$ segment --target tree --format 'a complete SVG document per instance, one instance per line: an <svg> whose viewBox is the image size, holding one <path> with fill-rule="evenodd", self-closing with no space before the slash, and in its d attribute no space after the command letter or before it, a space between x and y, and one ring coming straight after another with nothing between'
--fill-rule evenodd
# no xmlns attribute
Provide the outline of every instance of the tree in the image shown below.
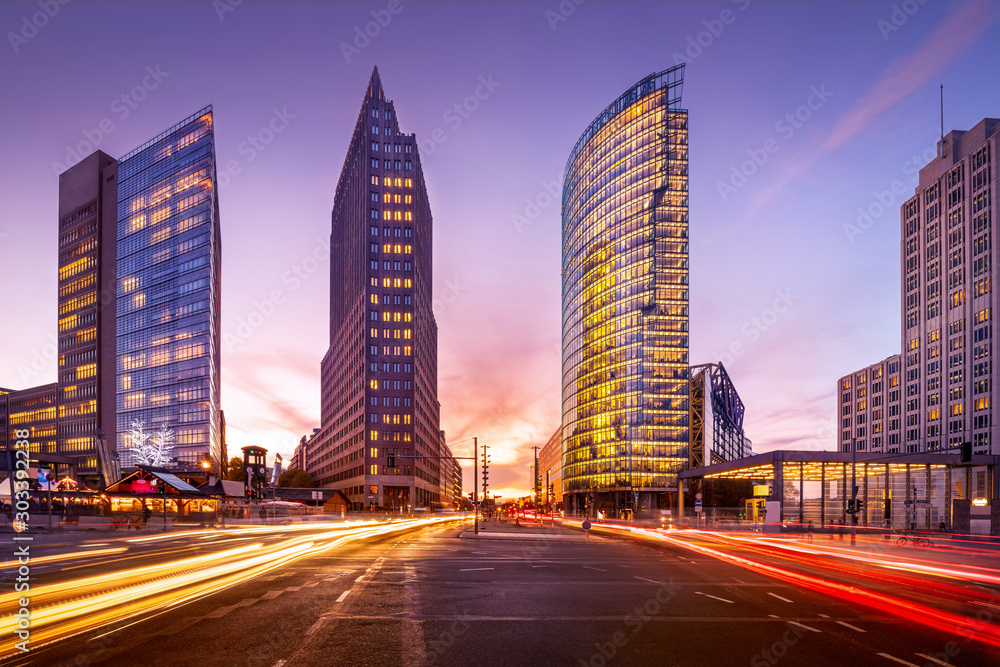
<svg viewBox="0 0 1000 667"><path fill-rule="evenodd" d="M281 473L278 480L278 487L305 488L311 488L315 487L315 483L307 472L299 468L291 468Z"/></svg>
<svg viewBox="0 0 1000 667"><path fill-rule="evenodd" d="M246 478L246 474L243 464L243 459L239 457L231 457L228 464L226 478L232 481L244 482Z"/></svg>
<svg viewBox="0 0 1000 667"><path fill-rule="evenodd" d="M138 464L155 467L161 467L167 465L170 460L171 445L173 441L173 432L162 423L156 433L147 433L144 429L144 422L140 420L132 420L130 429L125 432L124 437L129 450Z"/></svg>

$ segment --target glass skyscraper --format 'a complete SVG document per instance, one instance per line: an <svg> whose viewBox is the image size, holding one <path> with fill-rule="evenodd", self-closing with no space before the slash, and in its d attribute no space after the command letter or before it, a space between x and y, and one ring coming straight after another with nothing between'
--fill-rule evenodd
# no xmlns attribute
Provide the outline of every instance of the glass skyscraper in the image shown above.
<svg viewBox="0 0 1000 667"><path fill-rule="evenodd" d="M117 444L124 469L136 464L127 432L134 422L141 422L147 433L165 426L173 433L173 453L179 469L200 469L201 461L209 461L214 469L224 458L220 405L220 309L221 249L212 110L209 106L172 127L121 158L118 165L117 264Z"/></svg>
<svg viewBox="0 0 1000 667"><path fill-rule="evenodd" d="M563 481L569 509L614 512L627 508L639 510L668 506L668 493L676 490L676 473L687 465L689 440L688 333L688 112L680 107L684 68L683 64L643 78L598 115L574 146L567 164L562 200L563 358Z"/></svg>

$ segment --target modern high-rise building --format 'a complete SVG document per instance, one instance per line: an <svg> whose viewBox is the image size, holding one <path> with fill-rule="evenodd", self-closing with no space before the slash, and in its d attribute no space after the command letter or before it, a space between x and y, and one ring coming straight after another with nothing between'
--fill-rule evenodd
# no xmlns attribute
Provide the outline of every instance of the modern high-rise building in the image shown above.
<svg viewBox="0 0 1000 667"><path fill-rule="evenodd" d="M921 169L915 195L901 206L901 355L841 378L838 382L839 450L850 451L853 441L858 450L907 453L942 450L970 441L976 454L1000 454L1000 424L991 417L999 395L993 375L993 350L998 348L1000 329L993 331L992 320L999 302L992 288L994 267L1000 246L993 248L992 240L997 234L996 210L1000 188L991 160L1000 148L1000 120L986 118L970 130L949 132L938 144L938 156ZM890 391L885 412L874 402Z"/></svg>
<svg viewBox="0 0 1000 667"><path fill-rule="evenodd" d="M400 509L440 502L441 458L441 446L437 392L437 326L432 310L432 220L415 135L400 132L394 104L385 97L378 70L374 68L336 190L332 214L330 312L330 347L321 364L321 430L309 443L307 470L318 484L343 490L355 504Z"/></svg>
<svg viewBox="0 0 1000 667"><path fill-rule="evenodd" d="M136 463L127 430L140 423L147 434L165 427L172 435L172 455L179 469L201 469L201 462L208 461L214 468L224 461L220 399L220 342L221 246L212 109L208 106L123 156L118 162L117 251L117 445L124 469Z"/></svg>
<svg viewBox="0 0 1000 667"><path fill-rule="evenodd" d="M55 453L76 458L80 478L99 478L96 429L100 428L113 443L115 436L115 392L117 185L117 161L99 150L59 175L58 240L58 439Z"/></svg>
<svg viewBox="0 0 1000 667"><path fill-rule="evenodd" d="M689 439L688 358L688 112L680 107L684 64L644 77L599 114L581 136L567 161L562 203L563 481L568 509L650 509L669 506L668 493L677 491L677 473L687 464Z"/></svg>

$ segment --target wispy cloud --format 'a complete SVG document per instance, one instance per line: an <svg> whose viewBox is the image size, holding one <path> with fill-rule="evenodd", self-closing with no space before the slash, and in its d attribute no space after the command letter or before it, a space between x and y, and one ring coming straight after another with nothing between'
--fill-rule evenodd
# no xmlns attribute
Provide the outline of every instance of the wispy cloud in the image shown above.
<svg viewBox="0 0 1000 667"><path fill-rule="evenodd" d="M938 77L959 55L979 39L989 28L995 17L993 5L989 0L966 0L935 29L914 52L896 59L889 64L864 96L857 101L852 108L841 115L825 138L790 163L774 184L757 192L751 197L744 223L776 196L791 182L805 172L815 163L869 128L882 113Z"/></svg>

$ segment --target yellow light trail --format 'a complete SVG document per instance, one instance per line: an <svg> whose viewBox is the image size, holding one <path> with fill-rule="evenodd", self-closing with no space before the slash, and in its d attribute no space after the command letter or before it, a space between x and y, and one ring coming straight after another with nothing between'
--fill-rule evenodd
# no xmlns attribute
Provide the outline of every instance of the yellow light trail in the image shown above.
<svg viewBox="0 0 1000 667"><path fill-rule="evenodd" d="M275 526L248 527L219 531L173 534L128 540L134 543L152 543L171 537L206 536L254 538L251 543L210 553L35 587L26 592L13 592L0 595L0 608L14 610L20 607L19 597L30 597L30 641L34 648L157 609L175 606L212 594L297 560L324 552L350 542L466 518L449 517L394 521L383 523L371 521L344 523L281 526L280 533L292 533L272 543L257 540L275 532ZM10 638L18 628L18 617L12 613L0 618L0 633ZM94 556L96 551L86 551L50 558L54 560ZM116 548L105 551L112 556L126 550ZM159 557L164 552L150 551L148 557ZM12 652L0 656L4 658L16 654ZM32 559L32 564L44 559ZM201 547L212 543L200 542Z"/></svg>

